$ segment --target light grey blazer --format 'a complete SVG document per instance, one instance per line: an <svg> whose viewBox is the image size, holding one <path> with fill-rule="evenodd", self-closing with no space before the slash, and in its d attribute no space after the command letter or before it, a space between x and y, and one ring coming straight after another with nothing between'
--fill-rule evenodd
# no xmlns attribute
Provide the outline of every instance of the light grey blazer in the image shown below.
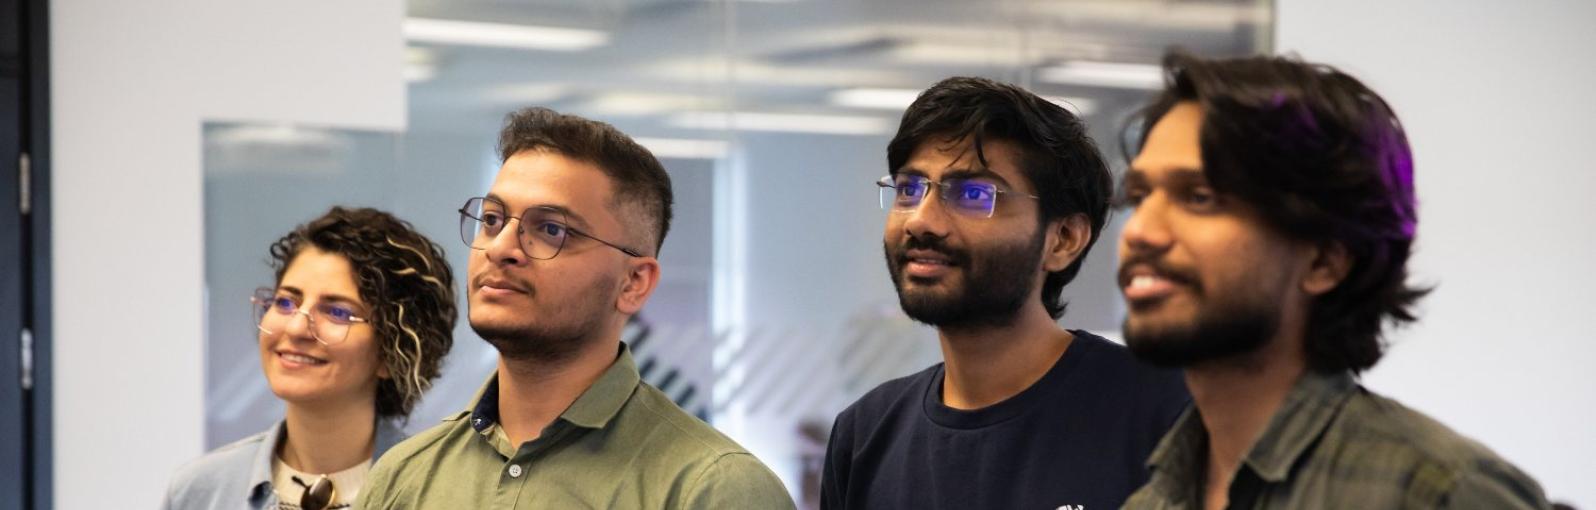
<svg viewBox="0 0 1596 510"><path fill-rule="evenodd" d="M186 464L175 473L168 488L161 508L168 510L209 509L247 509L251 510L276 509L278 501L272 486L271 471L275 449L285 431L283 422L279 421L268 430L214 450ZM406 436L392 420L378 418L376 425L373 457L373 461Z"/></svg>

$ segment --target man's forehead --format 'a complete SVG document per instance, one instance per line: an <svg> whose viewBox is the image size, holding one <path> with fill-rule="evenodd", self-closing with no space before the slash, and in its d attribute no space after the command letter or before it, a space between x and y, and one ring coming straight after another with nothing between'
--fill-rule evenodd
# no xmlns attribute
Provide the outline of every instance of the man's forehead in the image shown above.
<svg viewBox="0 0 1596 510"><path fill-rule="evenodd" d="M1126 184L1145 185L1194 184L1206 184L1207 176L1200 168L1181 166L1166 166L1131 167L1126 170L1124 180Z"/></svg>
<svg viewBox="0 0 1596 510"><path fill-rule="evenodd" d="M1201 155L1200 132L1203 115L1203 109L1195 102L1185 101L1178 103L1156 121L1148 133L1139 154L1131 164L1131 168L1145 171L1169 168L1201 168Z"/></svg>
<svg viewBox="0 0 1596 510"><path fill-rule="evenodd" d="M986 139L981 141L979 153L971 136L961 140L951 140L947 138L937 138L929 139L918 146L904 166L896 171L927 175L935 178L944 175L955 175L961 177L971 177L984 174L993 175L1013 186L1020 186L1027 182L1020 169L1021 157L1017 145L1006 140ZM985 164L981 163L984 155Z"/></svg>
<svg viewBox="0 0 1596 510"><path fill-rule="evenodd" d="M516 212L533 207L553 207L561 210L576 224L595 220L608 210L612 188L609 177L592 164L569 158L554 152L528 150L517 154L506 160L497 175L487 195Z"/></svg>

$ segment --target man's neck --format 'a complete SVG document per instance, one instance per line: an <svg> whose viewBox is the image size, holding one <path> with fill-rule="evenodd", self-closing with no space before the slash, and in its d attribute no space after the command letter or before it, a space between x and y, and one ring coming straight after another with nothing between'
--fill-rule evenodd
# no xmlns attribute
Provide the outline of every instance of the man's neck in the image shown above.
<svg viewBox="0 0 1596 510"><path fill-rule="evenodd" d="M498 399L499 421L514 448L535 439L582 395L616 360L619 339L588 342L575 355L557 360L526 359L516 360L500 357L498 369Z"/></svg>
<svg viewBox="0 0 1596 510"><path fill-rule="evenodd" d="M292 468L305 473L328 474L345 470L372 459L375 442L375 394L371 398L355 402L306 404L288 403L285 415L286 435L277 452L279 457Z"/></svg>
<svg viewBox="0 0 1596 510"><path fill-rule="evenodd" d="M1036 301L1018 312L1014 321L1005 325L962 328L948 327L938 328L946 369L942 386L943 404L956 409L979 409L1007 400L1033 385L1047 373L1073 341L1073 335L1059 326Z"/></svg>
<svg viewBox="0 0 1596 510"><path fill-rule="evenodd" d="M1264 431L1306 369L1301 334L1273 338L1257 351L1233 358L1208 362L1185 369L1187 386L1199 411L1208 439L1204 492L1209 508L1223 508L1228 498L1229 487L1243 460Z"/></svg>

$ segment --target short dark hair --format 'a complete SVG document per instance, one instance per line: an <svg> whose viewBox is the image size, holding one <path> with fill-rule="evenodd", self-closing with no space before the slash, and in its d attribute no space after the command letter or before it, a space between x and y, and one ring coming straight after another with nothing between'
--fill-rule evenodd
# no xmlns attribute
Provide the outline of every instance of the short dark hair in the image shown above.
<svg viewBox="0 0 1596 510"><path fill-rule="evenodd" d="M1047 273L1040 293L1044 305L1054 320L1063 316L1067 303L1060 302L1063 287L1074 279L1106 221L1113 192L1113 177L1081 118L1051 102L1014 85L976 77L946 78L920 94L905 112L895 137L887 145L888 170L895 175L921 144L935 140L970 141L980 164L987 165L982 143L989 139L1014 143L1020 151L1022 172L1040 198L1039 221L1043 224L1075 214L1083 214L1090 220L1091 236L1079 257L1063 270Z"/></svg>
<svg viewBox="0 0 1596 510"><path fill-rule="evenodd" d="M1258 57L1210 60L1175 51L1165 57L1166 88L1139 117L1140 141L1177 102L1194 101L1204 109L1199 141L1204 175L1217 192L1238 198L1256 209L1271 228L1291 239L1325 245L1340 243L1354 259L1344 281L1312 302L1305 345L1309 366L1320 372L1361 371L1373 366L1383 354L1382 323L1388 320L1397 326L1417 319L1411 307L1432 289L1407 285L1407 266L1417 223L1411 151L1403 128L1389 104L1360 81L1328 65L1308 63L1294 57Z"/></svg>
<svg viewBox="0 0 1596 510"><path fill-rule="evenodd" d="M452 335L457 315L452 273L441 247L415 230L409 223L377 209L332 207L326 214L299 226L270 246L271 263L278 285L293 259L309 246L348 258L360 298L371 308L369 321L379 346L379 359L391 376L377 383L376 414L386 417L406 417L439 374L442 361L452 346Z"/></svg>
<svg viewBox="0 0 1596 510"><path fill-rule="evenodd" d="M547 149L570 158L593 164L603 171L613 182L613 205L632 208L645 217L637 219L654 227L640 242L651 243L655 256L662 246L671 221L673 197L670 179L663 166L653 154L610 124L558 112L544 107L527 107L508 114L500 133L498 151L502 162L525 150ZM645 253L648 247L633 247Z"/></svg>

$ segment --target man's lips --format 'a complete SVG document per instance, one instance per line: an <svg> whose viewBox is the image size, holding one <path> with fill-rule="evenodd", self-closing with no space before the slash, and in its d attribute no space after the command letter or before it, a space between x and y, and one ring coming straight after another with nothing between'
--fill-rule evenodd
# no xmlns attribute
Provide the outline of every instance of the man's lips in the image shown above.
<svg viewBox="0 0 1596 510"><path fill-rule="evenodd" d="M905 251L900 260L903 271L908 276L918 278L936 278L947 274L953 267L959 265L952 256L936 250L922 249L911 249Z"/></svg>
<svg viewBox="0 0 1596 510"><path fill-rule="evenodd" d="M491 276L481 276L474 279L474 285L480 292L484 292L492 295L515 294L529 294L527 287L519 284L508 279Z"/></svg>
<svg viewBox="0 0 1596 510"><path fill-rule="evenodd" d="M1168 272L1159 270L1147 263L1126 265L1119 273L1119 284L1127 300L1133 302L1161 299L1173 294L1182 286L1187 286L1187 279Z"/></svg>

